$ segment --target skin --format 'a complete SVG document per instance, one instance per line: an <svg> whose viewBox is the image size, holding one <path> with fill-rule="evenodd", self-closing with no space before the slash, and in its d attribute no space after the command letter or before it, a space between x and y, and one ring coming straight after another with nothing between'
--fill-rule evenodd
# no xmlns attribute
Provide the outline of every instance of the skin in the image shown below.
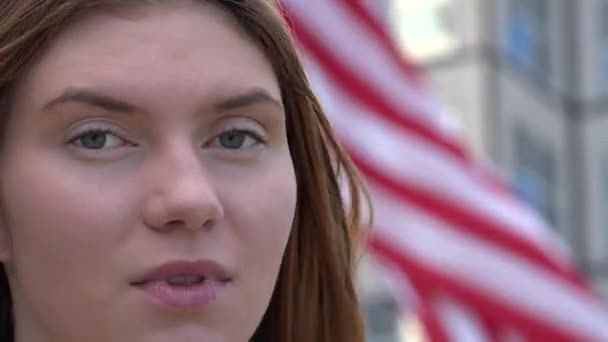
<svg viewBox="0 0 608 342"><path fill-rule="evenodd" d="M285 117L277 81L268 60L238 29L228 16L213 6L174 1L170 4L123 7L90 14L69 26L33 64L18 85L3 142L0 169L1 203L0 260L5 264L14 298L17 342L138 341L245 341L250 338L269 304L294 217L296 201L296 183L285 131ZM215 260L230 273L232 280L212 303L196 310L181 310L156 303L129 284L133 278L169 260Z"/></svg>

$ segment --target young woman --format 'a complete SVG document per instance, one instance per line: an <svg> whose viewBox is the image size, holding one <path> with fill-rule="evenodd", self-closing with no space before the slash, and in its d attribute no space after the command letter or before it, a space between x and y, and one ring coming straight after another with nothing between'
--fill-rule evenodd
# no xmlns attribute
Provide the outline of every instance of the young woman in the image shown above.
<svg viewBox="0 0 608 342"><path fill-rule="evenodd" d="M1 0L0 7L0 107L1 114L0 197L0 340L14 342L185 341L358 342L365 340L353 282L362 188L353 167L338 145L310 88L277 5L269 0ZM350 188L348 199L342 199L338 184L345 179Z"/></svg>

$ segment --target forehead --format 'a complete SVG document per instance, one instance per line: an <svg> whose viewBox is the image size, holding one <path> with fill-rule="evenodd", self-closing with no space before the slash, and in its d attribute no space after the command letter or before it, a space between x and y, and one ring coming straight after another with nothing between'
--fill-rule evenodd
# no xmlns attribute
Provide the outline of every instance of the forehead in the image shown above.
<svg viewBox="0 0 608 342"><path fill-rule="evenodd" d="M211 95L215 92L229 91L256 87L264 89L280 99L280 91L271 66L260 49L239 28L234 18L212 5L180 2L170 5L149 5L116 7L89 14L72 23L50 44L44 53L25 75L23 85L41 95L69 87L106 88L125 94L140 95L147 92L154 94L170 89L183 95Z"/></svg>

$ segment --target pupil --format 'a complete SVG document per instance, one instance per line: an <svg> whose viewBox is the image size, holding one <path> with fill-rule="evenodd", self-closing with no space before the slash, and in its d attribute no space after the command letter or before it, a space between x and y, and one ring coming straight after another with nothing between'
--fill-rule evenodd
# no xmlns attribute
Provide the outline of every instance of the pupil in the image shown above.
<svg viewBox="0 0 608 342"><path fill-rule="evenodd" d="M107 137L107 134L102 132L90 132L92 133L87 134L81 138L81 142L84 147L91 149L100 149L105 145Z"/></svg>
<svg viewBox="0 0 608 342"><path fill-rule="evenodd" d="M223 147L231 149L236 149L240 148L243 144L245 139L245 135L241 133L237 132L231 132L229 133L223 134L220 138L220 143Z"/></svg>

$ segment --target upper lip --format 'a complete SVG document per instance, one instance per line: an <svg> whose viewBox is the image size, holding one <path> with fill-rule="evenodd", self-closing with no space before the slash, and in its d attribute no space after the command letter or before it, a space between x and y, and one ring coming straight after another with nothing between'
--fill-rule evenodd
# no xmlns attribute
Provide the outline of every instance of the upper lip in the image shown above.
<svg viewBox="0 0 608 342"><path fill-rule="evenodd" d="M130 283L133 285L138 285L150 282L159 281L164 281L175 276L198 276L203 277L206 279L225 282L230 281L232 277L227 270L218 263L211 260L197 260L193 261L179 260L167 262L152 268L135 278Z"/></svg>

